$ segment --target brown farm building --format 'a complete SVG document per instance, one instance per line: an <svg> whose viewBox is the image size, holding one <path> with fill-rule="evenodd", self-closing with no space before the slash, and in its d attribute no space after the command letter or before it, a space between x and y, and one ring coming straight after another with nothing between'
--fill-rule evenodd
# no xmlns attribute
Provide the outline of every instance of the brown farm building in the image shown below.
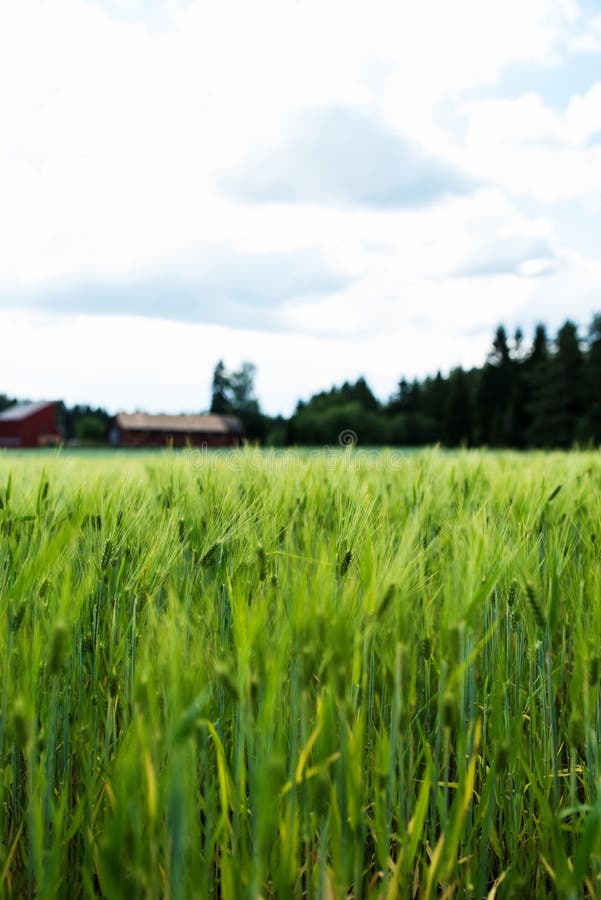
<svg viewBox="0 0 601 900"><path fill-rule="evenodd" d="M204 447L227 447L240 445L244 432L240 420L232 416L210 415L152 415L141 413L119 413L116 417L112 437L119 446L130 447L156 447L165 446L182 447L187 446Z"/></svg>
<svg viewBox="0 0 601 900"><path fill-rule="evenodd" d="M0 447L21 448L27 448L58 445L62 440L57 425L57 401L44 401L33 403L19 403L12 406L0 413Z"/></svg>

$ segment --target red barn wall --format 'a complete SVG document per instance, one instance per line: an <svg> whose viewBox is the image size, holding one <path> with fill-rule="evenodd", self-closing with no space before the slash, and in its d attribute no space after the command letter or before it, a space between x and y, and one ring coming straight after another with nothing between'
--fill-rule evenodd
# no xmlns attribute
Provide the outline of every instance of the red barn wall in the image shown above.
<svg viewBox="0 0 601 900"><path fill-rule="evenodd" d="M56 404L52 404L20 420L0 420L0 444L7 446L34 447L40 446L43 441L44 436L54 436L58 439L56 419Z"/></svg>
<svg viewBox="0 0 601 900"><path fill-rule="evenodd" d="M164 447L168 446L179 447L191 446L196 447L221 447L238 446L240 439L237 434L219 433L173 432L175 433L145 430L119 429L119 445L127 447Z"/></svg>

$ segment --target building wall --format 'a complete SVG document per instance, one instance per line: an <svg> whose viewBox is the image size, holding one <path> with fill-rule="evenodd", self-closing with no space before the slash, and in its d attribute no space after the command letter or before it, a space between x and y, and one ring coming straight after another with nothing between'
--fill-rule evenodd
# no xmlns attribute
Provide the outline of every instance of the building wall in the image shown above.
<svg viewBox="0 0 601 900"><path fill-rule="evenodd" d="M56 419L56 403L50 405L20 420L0 420L0 446L29 447L36 447L41 445L50 438L58 439Z"/></svg>
<svg viewBox="0 0 601 900"><path fill-rule="evenodd" d="M168 446L179 447L191 446L196 447L222 447L239 446L240 438L238 434L210 433L166 432L135 430L130 429L124 430L119 428L118 445L125 447L164 447Z"/></svg>

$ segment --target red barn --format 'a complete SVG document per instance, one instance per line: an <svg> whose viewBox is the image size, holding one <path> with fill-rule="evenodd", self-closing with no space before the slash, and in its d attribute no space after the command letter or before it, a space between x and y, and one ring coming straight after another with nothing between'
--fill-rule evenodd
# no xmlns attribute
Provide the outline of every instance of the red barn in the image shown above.
<svg viewBox="0 0 601 900"><path fill-rule="evenodd" d="M12 406L0 413L0 447L23 448L46 446L54 446L60 443L62 439L57 427L57 401L44 401L33 403L20 403Z"/></svg>
<svg viewBox="0 0 601 900"><path fill-rule="evenodd" d="M240 445L244 433L241 421L236 417L211 414L203 415L151 415L140 413L129 414L119 413L116 417L112 436L113 442L121 446L134 447L160 447L165 446L182 447L186 446L228 447Z"/></svg>

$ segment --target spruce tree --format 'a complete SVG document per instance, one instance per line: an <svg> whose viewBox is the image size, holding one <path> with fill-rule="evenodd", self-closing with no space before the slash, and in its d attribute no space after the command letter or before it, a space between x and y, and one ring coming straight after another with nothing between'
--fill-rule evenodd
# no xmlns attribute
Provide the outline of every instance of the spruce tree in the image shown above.
<svg viewBox="0 0 601 900"><path fill-rule="evenodd" d="M216 414L223 414L228 412L231 407L229 396L231 388L230 381L223 360L219 360L214 369L211 392L211 401L210 412Z"/></svg>

